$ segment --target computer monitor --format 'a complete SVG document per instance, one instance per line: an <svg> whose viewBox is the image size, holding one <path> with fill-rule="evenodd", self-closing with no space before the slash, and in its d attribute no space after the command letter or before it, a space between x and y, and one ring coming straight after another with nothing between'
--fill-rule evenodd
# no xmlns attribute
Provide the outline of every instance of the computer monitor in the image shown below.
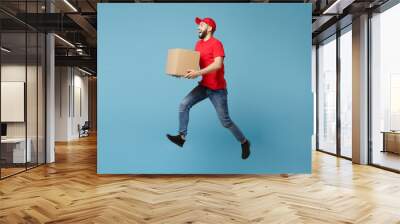
<svg viewBox="0 0 400 224"><path fill-rule="evenodd" d="M7 136L7 124L5 123L1 123L1 136Z"/></svg>

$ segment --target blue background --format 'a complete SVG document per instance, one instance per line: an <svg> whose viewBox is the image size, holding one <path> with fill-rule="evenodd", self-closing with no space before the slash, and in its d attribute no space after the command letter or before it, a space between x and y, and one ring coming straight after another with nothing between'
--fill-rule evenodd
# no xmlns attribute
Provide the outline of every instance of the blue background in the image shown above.
<svg viewBox="0 0 400 224"><path fill-rule="evenodd" d="M152 4L99 4L98 13L98 173L105 174L133 173L138 174L209 174L245 174L290 173L309 173L311 168L312 103L311 82L311 4ZM165 74L166 57L168 48L184 48L193 49L198 38L197 27L194 22L195 16L204 17L212 17L217 23L216 37L222 41L225 51L225 75L228 85L228 102L231 117L252 144L252 153L248 160L242 160L240 145L231 133L220 124L216 112L208 98L191 109L187 140L182 149L166 140L165 133L177 134L178 128L178 111L179 103L190 90L196 86L199 80L178 79Z"/></svg>

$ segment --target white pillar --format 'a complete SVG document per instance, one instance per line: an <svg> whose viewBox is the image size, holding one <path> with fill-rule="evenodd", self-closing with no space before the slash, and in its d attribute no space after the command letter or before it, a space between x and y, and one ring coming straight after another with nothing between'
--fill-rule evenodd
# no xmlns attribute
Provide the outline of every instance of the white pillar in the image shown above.
<svg viewBox="0 0 400 224"><path fill-rule="evenodd" d="M353 97L352 102L352 162L359 164L368 164L368 15L364 14L354 19L352 25L352 64L352 93Z"/></svg>
<svg viewBox="0 0 400 224"><path fill-rule="evenodd" d="M317 126L316 119L316 106L318 102L316 102L316 92L317 94L316 87L317 83L316 82L316 62L317 64L316 57L316 47L314 44L312 47L312 74L311 83L313 99L313 126L312 145L312 150L316 150L316 140L317 142L316 135L316 124Z"/></svg>
<svg viewBox="0 0 400 224"><path fill-rule="evenodd" d="M46 60L47 64L46 69L46 163L50 163L55 162L55 146L54 142L55 126L55 45L54 34L50 33L46 35ZM53 12L54 8L53 4L48 0L46 5L47 9L47 12Z"/></svg>

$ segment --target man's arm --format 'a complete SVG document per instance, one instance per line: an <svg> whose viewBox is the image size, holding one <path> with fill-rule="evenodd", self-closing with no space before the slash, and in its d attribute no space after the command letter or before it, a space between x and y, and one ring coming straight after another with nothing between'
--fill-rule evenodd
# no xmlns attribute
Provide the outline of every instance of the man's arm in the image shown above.
<svg viewBox="0 0 400 224"><path fill-rule="evenodd" d="M188 72L184 77L186 78L193 79L199 76L204 75L217 70L221 68L223 64L224 57L218 56L220 57L215 57L214 62L202 69L197 71L198 70L188 70Z"/></svg>

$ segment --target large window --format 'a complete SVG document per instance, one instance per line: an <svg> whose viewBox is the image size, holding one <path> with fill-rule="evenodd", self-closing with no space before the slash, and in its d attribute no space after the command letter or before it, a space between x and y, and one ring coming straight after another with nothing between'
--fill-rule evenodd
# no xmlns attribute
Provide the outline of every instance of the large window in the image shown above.
<svg viewBox="0 0 400 224"><path fill-rule="evenodd" d="M397 5L384 12L373 16L371 20L372 45L371 54L372 61L371 84L371 119L372 123L371 128L372 151L371 155L372 163L381 166L387 167L393 169L400 170L400 65L399 61L400 57L400 34L399 30L400 12L400 5Z"/></svg>
<svg viewBox="0 0 400 224"><path fill-rule="evenodd" d="M347 158L352 158L352 49L352 27L350 25L339 31L339 36L335 35L320 43L317 52L318 97L317 103L318 107L318 132L317 145L319 150L335 154Z"/></svg>
<svg viewBox="0 0 400 224"><path fill-rule="evenodd" d="M336 36L333 36L319 45L318 50L318 98L318 140L318 149L332 153L336 153L336 75L337 77L336 68Z"/></svg>
<svg viewBox="0 0 400 224"><path fill-rule="evenodd" d="M349 26L341 32L340 41L340 154L345 157L352 158L352 37L351 26Z"/></svg>

